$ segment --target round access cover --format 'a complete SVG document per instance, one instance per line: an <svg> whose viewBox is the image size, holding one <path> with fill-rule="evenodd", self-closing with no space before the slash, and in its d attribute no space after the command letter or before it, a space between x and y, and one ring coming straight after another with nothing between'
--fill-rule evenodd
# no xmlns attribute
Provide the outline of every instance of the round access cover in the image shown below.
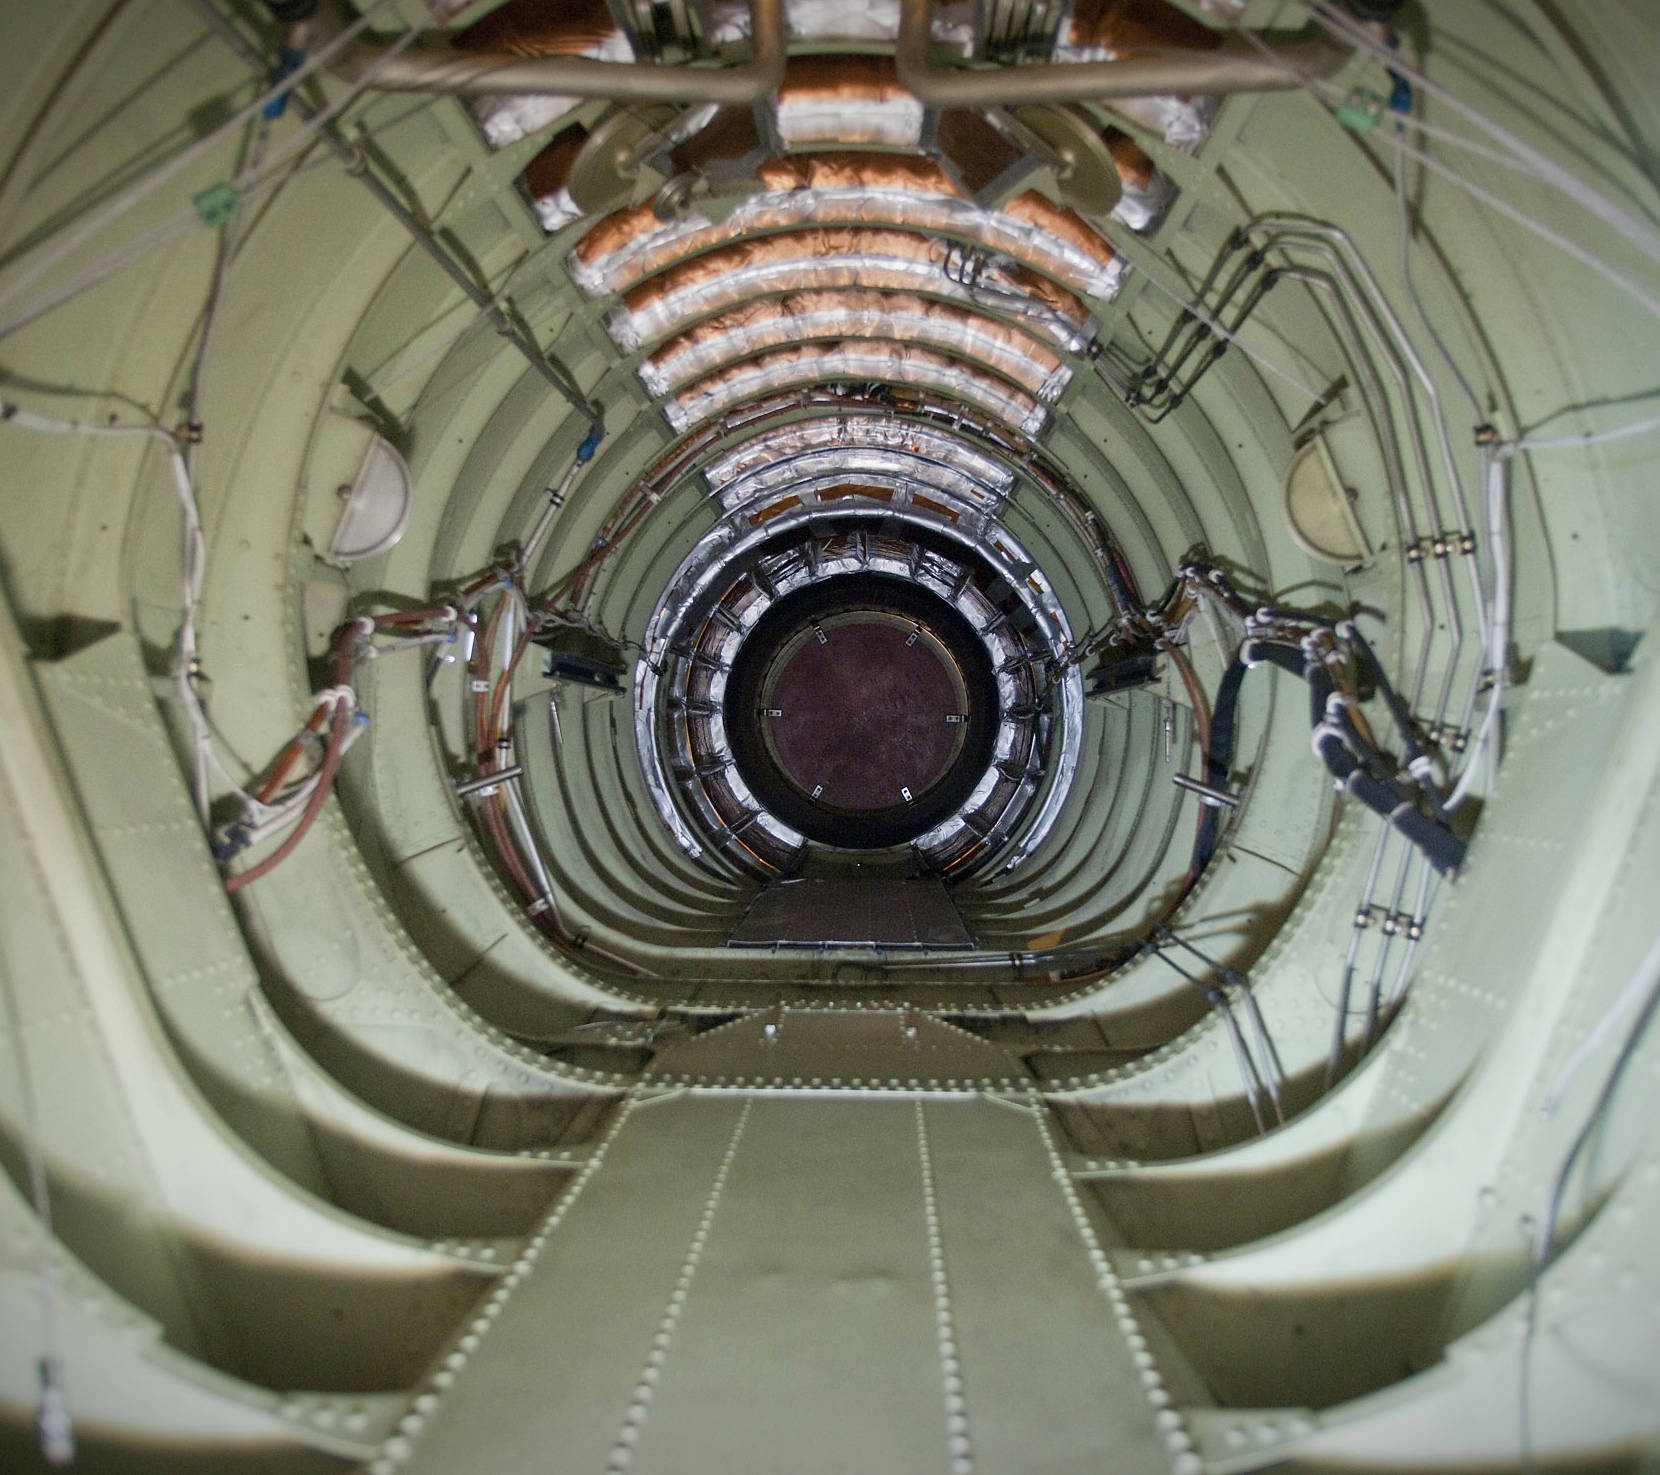
<svg viewBox="0 0 1660 1475"><path fill-rule="evenodd" d="M759 800L780 819L811 839L851 849L900 844L925 832L961 805L987 768L998 714L996 685L984 645L960 613L939 597L891 577L854 575L826 580L785 597L762 617L735 657L725 705L726 726L739 770Z"/></svg>
<svg viewBox="0 0 1660 1475"><path fill-rule="evenodd" d="M402 455L384 438L376 434L371 441L355 480L345 497L345 503L330 546L330 559L347 564L382 553L395 545L404 533L413 506L412 476Z"/></svg>

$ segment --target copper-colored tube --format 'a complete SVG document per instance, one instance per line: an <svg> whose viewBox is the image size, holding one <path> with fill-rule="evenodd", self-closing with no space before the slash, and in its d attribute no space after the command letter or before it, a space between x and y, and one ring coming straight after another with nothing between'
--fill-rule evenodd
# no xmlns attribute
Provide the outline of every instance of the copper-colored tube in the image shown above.
<svg viewBox="0 0 1660 1475"><path fill-rule="evenodd" d="M250 868L226 878L223 884L226 892L234 894L267 874L295 850L312 826L331 792L343 752L350 715L346 702L336 702L327 745L319 771L317 782L295 826L272 853Z"/></svg>
<svg viewBox="0 0 1660 1475"><path fill-rule="evenodd" d="M1195 735L1202 759L1208 760L1210 749L1210 721L1208 703L1189 659L1183 651L1173 645L1167 648L1167 654L1176 668L1188 693L1193 711Z"/></svg>
<svg viewBox="0 0 1660 1475"><path fill-rule="evenodd" d="M1028 191L1006 202L1001 208L1002 213L1032 226L1078 250L1105 267L1112 262L1116 254L1109 242L1073 209L1055 203L1037 191Z"/></svg>
<svg viewBox="0 0 1660 1475"><path fill-rule="evenodd" d="M285 745L270 765L263 781L253 796L260 803L269 803L279 791L293 765L304 751L307 737L321 733L328 722L330 708L320 704L298 734Z"/></svg>

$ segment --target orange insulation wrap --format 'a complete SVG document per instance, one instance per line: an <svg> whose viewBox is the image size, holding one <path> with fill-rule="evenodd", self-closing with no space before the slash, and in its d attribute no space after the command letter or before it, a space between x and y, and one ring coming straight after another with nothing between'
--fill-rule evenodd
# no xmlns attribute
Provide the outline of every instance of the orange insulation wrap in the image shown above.
<svg viewBox="0 0 1660 1475"><path fill-rule="evenodd" d="M319 706L295 738L291 739L278 754L268 769L266 777L253 795L259 803L269 803L279 791L294 763L305 750L307 736L319 735L328 722L331 708Z"/></svg>
<svg viewBox="0 0 1660 1475"><path fill-rule="evenodd" d="M508 0L457 36L452 43L461 50L531 57L549 55L577 56L600 46L619 32L605 0L559 0L551 4L546 0Z"/></svg>
<svg viewBox="0 0 1660 1475"><path fill-rule="evenodd" d="M1108 128L1102 133L1121 179L1128 185L1145 193L1153 188L1156 175L1156 167L1152 159L1131 136L1115 128Z"/></svg>
<svg viewBox="0 0 1660 1475"><path fill-rule="evenodd" d="M1046 381L1062 367L1060 357L1014 326L918 295L853 289L796 293L758 300L711 318L668 342L648 360L658 378L679 383L714 367L720 358L749 357L766 349L818 339L855 337L896 339L976 359L1035 396L1043 390Z"/></svg>
<svg viewBox="0 0 1660 1475"><path fill-rule="evenodd" d="M885 56L802 56L791 60L774 106L777 136L789 146L814 141L890 145L909 148L918 144L924 116L921 104L899 84L893 61Z"/></svg>
<svg viewBox="0 0 1660 1475"><path fill-rule="evenodd" d="M849 55L810 55L791 57L778 95L780 103L881 102L910 98L911 94L899 83L895 64L889 56L853 54Z"/></svg>
<svg viewBox="0 0 1660 1475"><path fill-rule="evenodd" d="M1116 254L1109 242L1076 211L1056 204L1036 191L1028 191L1006 202L1001 213L1034 227L1082 252L1104 267L1114 261Z"/></svg>
<svg viewBox="0 0 1660 1475"><path fill-rule="evenodd" d="M340 761L351 716L346 703L336 703L330 727L328 742L320 768L318 781L298 821L276 850L252 867L225 879L225 891L234 894L266 875L296 849L309 831L331 792Z"/></svg>
<svg viewBox="0 0 1660 1475"><path fill-rule="evenodd" d="M1210 50L1221 46L1222 35L1164 0L1074 0L1067 36L1070 46L1082 48L1101 48L1121 57L1140 51L1167 49Z"/></svg>
<svg viewBox="0 0 1660 1475"><path fill-rule="evenodd" d="M1113 283L1107 272L1116 259L1110 243L1077 214L1029 191L995 211L979 208L937 163L917 156L840 150L787 156L755 166L765 190L739 205L725 222L714 225L694 215L681 222L664 223L647 206L616 212L597 222L576 245L569 258L575 279L590 296L637 290L645 279L737 243L756 244L776 236L830 231L917 235L925 248L930 238L948 235L974 242L1019 261L1023 275L1049 277L1092 295L1110 295ZM1052 288L1073 303L1077 299L1060 287ZM1076 318L1082 308L1060 308Z"/></svg>
<svg viewBox="0 0 1660 1475"><path fill-rule="evenodd" d="M825 227L816 229L789 231L752 240L741 240L676 265L628 292L623 300L630 313L641 313L679 291L724 281L748 268L799 262L835 262L839 258L852 258L848 263L849 286L862 285L862 258L883 257L944 269L949 243L903 230L850 227ZM1082 302L1073 294L1032 271L1017 267L1008 276L1009 283L1077 324L1089 317ZM731 291L732 305L748 294L741 284ZM805 290L813 284L804 280L795 290Z"/></svg>
<svg viewBox="0 0 1660 1475"><path fill-rule="evenodd" d="M959 362L927 350L907 349L897 355L891 344L852 340L843 343L802 345L763 354L752 360L729 366L709 375L683 390L675 397L683 402L713 391L732 380L752 373L783 376L793 368L809 367L833 359L844 349L851 352L874 351L885 357L896 358L939 370L946 381L958 374L975 381L989 381L991 376L980 373ZM1000 382L995 388L1021 404L1022 409L1033 409L1034 401Z"/></svg>
<svg viewBox="0 0 1660 1475"><path fill-rule="evenodd" d="M578 124L566 128L556 135L528 165L522 177L525 186L533 199L544 199L556 194L565 187L577 157L589 137L587 129Z"/></svg>

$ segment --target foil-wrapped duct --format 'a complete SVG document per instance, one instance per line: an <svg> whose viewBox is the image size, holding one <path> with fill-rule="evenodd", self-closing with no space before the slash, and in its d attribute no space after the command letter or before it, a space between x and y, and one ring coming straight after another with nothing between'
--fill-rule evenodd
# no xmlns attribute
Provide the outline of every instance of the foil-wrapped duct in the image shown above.
<svg viewBox="0 0 1660 1475"><path fill-rule="evenodd" d="M552 95L482 95L468 99L468 105L491 149L500 150L555 123L573 110L582 100L576 97ZM605 62L633 62L636 58L627 36L620 31L615 31L601 41L574 54Z"/></svg>
<svg viewBox="0 0 1660 1475"><path fill-rule="evenodd" d="M574 125L561 131L541 151L526 169L523 180L543 228L551 233L581 217L582 212L565 188L571 169L589 135L584 127Z"/></svg>
<svg viewBox="0 0 1660 1475"><path fill-rule="evenodd" d="M1164 0L1073 0L1072 14L1058 31L1052 59L1057 62L1086 62L1112 60L1142 52L1160 50L1213 50L1221 44L1221 34ZM1113 100L1112 108L1157 133L1173 146L1191 150L1203 141L1216 112L1217 99L1204 97L1151 96Z"/></svg>
<svg viewBox="0 0 1660 1475"><path fill-rule="evenodd" d="M1158 170L1149 155L1128 135L1117 129L1108 128L1103 133L1121 181L1122 195L1112 213L1113 217L1139 233L1150 229L1168 209L1176 191L1170 179Z"/></svg>
<svg viewBox="0 0 1660 1475"><path fill-rule="evenodd" d="M1116 293L1124 269L1106 240L1076 214L1031 191L991 212L966 199L936 163L923 158L850 152L789 156L758 167L766 190L742 203L719 225L697 215L665 224L647 207L616 212L601 221L579 241L567 261L572 280L591 298L627 291L675 263L745 237L811 226L870 224L965 238L1058 282L1075 294L1106 301Z"/></svg>
<svg viewBox="0 0 1660 1475"><path fill-rule="evenodd" d="M944 297L973 308L987 291L999 293L1004 310L1033 309L1037 327L1069 349L1093 330L1089 315L1078 298L1038 274L1018 267L984 269L970 282L955 243L903 231L838 227L790 232L739 241L669 268L632 289L607 317L608 332L625 353L671 338L701 319L747 303L761 295L832 289L870 289Z"/></svg>
<svg viewBox="0 0 1660 1475"><path fill-rule="evenodd" d="M785 11L788 37L803 40L842 39L893 42L898 35L900 0L787 0ZM724 45L748 37L750 19L746 0L698 0L705 34L712 45ZM974 30L974 0L944 0L934 7L934 37L940 45L954 48L966 55L972 45Z"/></svg>
<svg viewBox="0 0 1660 1475"><path fill-rule="evenodd" d="M710 489L721 493L741 480L765 472L772 464L809 452L854 456L864 451L891 456L906 456L950 468L956 475L998 498L1006 496L1014 484L1014 472L1000 461L975 450L958 435L892 418L869 415L826 416L779 426L711 459L702 470Z"/></svg>
<svg viewBox="0 0 1660 1475"><path fill-rule="evenodd" d="M912 294L856 290L797 293L750 302L705 321L670 341L639 366L640 379L656 397L738 359L751 357L767 349L820 340L856 338L885 339L925 347L979 363L1037 398L1053 404L1072 377L1057 355L1018 328L960 308Z"/></svg>
<svg viewBox="0 0 1660 1475"><path fill-rule="evenodd" d="M773 107L778 136L787 148L817 143L912 148L920 143L924 118L923 104L900 85L891 58L870 56L810 56L791 59Z"/></svg>
<svg viewBox="0 0 1660 1475"><path fill-rule="evenodd" d="M747 400L768 392L834 380L902 385L927 390L974 405L1030 438L1039 434L1047 423L1047 411L1034 398L984 372L936 353L883 342L852 341L838 344L813 344L775 351L719 371L683 389L664 404L664 413L677 433L718 416Z"/></svg>
<svg viewBox="0 0 1660 1475"><path fill-rule="evenodd" d="M719 496L725 511L750 506L765 506L785 496L828 503L853 494L880 497L903 506L920 502L957 520L964 515L989 516L1001 505L984 488L952 468L898 452L865 448L857 450L805 450L781 457L772 464L730 484Z"/></svg>

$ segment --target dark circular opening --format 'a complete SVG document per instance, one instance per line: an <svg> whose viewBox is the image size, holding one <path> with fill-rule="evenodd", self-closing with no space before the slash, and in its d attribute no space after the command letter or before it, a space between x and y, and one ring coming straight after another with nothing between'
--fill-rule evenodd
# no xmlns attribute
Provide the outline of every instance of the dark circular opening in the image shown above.
<svg viewBox="0 0 1660 1475"><path fill-rule="evenodd" d="M876 848L910 841L946 818L966 800L990 762L999 714L995 676L985 646L964 617L946 601L918 586L884 575L841 575L809 586L780 599L757 623L735 656L723 713L737 768L766 809L813 841L849 848Z"/></svg>

